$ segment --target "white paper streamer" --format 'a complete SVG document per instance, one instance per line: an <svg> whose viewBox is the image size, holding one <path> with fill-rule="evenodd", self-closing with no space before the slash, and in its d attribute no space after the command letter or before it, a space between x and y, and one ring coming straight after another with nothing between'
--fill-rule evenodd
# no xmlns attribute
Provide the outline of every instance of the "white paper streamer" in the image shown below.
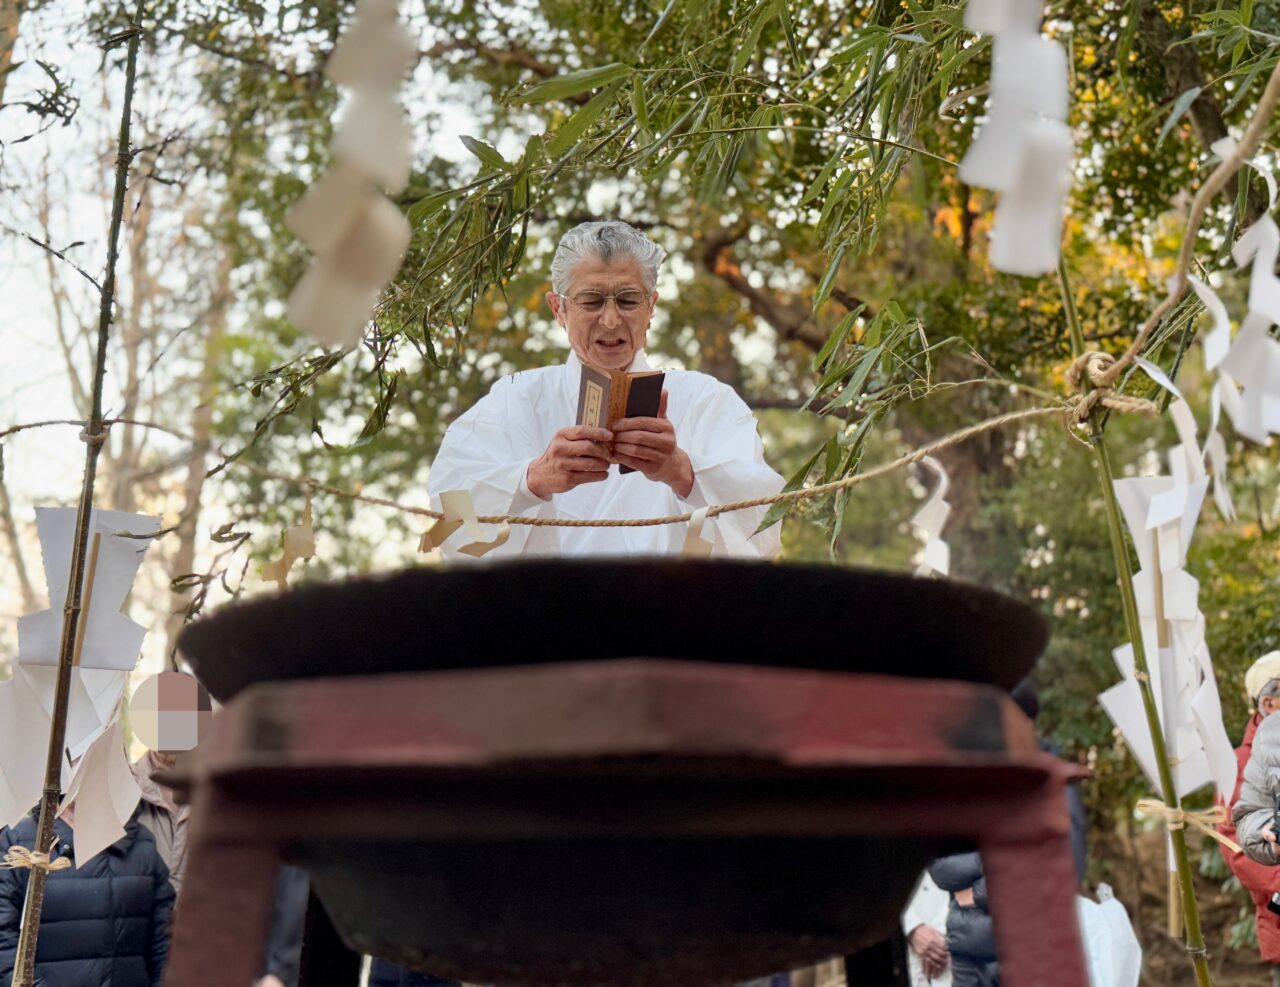
<svg viewBox="0 0 1280 987"><path fill-rule="evenodd" d="M1154 694L1178 794L1183 797L1211 780L1226 797L1235 789L1236 760L1222 756L1232 749L1225 731L1205 635L1206 621L1198 606L1199 583L1185 568L1187 551L1209 482L1205 475L1193 480L1189 466L1200 461L1194 421L1188 408L1178 430L1182 443L1171 452L1174 475L1115 480L1114 490L1138 553L1140 565L1132 580L1151 688ZM1132 646L1127 644L1113 653L1123 681L1099 695L1099 701L1123 736L1153 787L1159 787L1158 768L1141 698ZM1177 394L1177 389L1157 366L1143 366L1162 385ZM1186 405L1179 395L1174 404Z"/></svg>
<svg viewBox="0 0 1280 987"><path fill-rule="evenodd" d="M951 509L945 498L949 485L949 476L940 462L933 457L924 457L920 462L937 476L938 482L929 498L913 517L911 523L925 543L921 561L915 572L919 577L935 572L945 577L949 573L950 553L948 544L942 540L941 535Z"/></svg>
<svg viewBox="0 0 1280 987"><path fill-rule="evenodd" d="M1039 34L1043 11L1043 0L970 0L965 9L965 27L974 33L999 35L1017 32Z"/></svg>
<svg viewBox="0 0 1280 987"><path fill-rule="evenodd" d="M1036 277L1057 267L1066 199L1070 184L1074 142L1066 122L1069 103L1069 65L1064 47L1039 33L1043 7L1040 0L969 0L965 22L968 29L993 35L989 117L961 162L960 179L968 184L1001 192L992 234L990 260L998 271Z"/></svg>
<svg viewBox="0 0 1280 987"><path fill-rule="evenodd" d="M691 515L682 549L682 556L696 558L710 557L713 547L713 542L702 537L702 531L707 518L709 508L705 507L695 510Z"/></svg>
<svg viewBox="0 0 1280 987"><path fill-rule="evenodd" d="M436 520L422 536L419 546L419 551L428 552L437 549L459 528L465 527L471 541L457 550L463 554L479 558L506 543L510 536L510 525L505 523L499 527L497 535L492 540L484 541L484 531L478 520L472 497L468 490L456 490L440 493L441 508L445 518Z"/></svg>
<svg viewBox="0 0 1280 987"><path fill-rule="evenodd" d="M161 527L157 516L93 509L90 520L90 552L86 562L86 587L91 590L88 609L81 613L83 636L78 665L87 668L130 670L134 667L147 629L121 612L151 539L117 537L118 533L151 535ZM77 512L75 508L36 508L36 524L43 555L50 608L18 619L18 661L23 664L57 666L70 572ZM92 586L88 580L92 566ZM91 550L96 539L97 551Z"/></svg>
<svg viewBox="0 0 1280 987"><path fill-rule="evenodd" d="M353 90L353 97L335 127L332 149L337 162L288 212L285 223L317 256L290 295L287 316L294 324L325 345L352 346L358 343L383 290L398 270L412 235L407 220L396 206L376 192L376 184L396 194L408 184L412 163L412 131L394 95L417 56L417 47L397 19L397 5L391 0L368 0L357 5L355 18L338 41L325 69L329 80Z"/></svg>
<svg viewBox="0 0 1280 987"><path fill-rule="evenodd" d="M62 764L61 788L67 794L63 805L72 797L76 798L77 859L80 864L118 838L137 801L137 786L124 782L118 768L128 768L119 732L112 733L125 691L128 672L77 668L72 671L65 739L67 755ZM57 671L55 667L15 665L13 678L0 683L0 823L13 826L38 803L43 792L44 757L31 757L31 751L45 749L52 723ZM88 829L81 834L81 815Z"/></svg>

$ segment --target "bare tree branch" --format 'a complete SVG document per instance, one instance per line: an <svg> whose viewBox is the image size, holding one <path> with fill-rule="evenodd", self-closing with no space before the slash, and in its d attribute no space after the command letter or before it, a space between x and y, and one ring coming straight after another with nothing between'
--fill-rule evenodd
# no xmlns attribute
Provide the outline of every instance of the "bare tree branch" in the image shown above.
<svg viewBox="0 0 1280 987"><path fill-rule="evenodd" d="M17 528L13 518L10 500L4 478L3 446L0 446L0 522L3 526L21 591L25 611L30 612L36 609L37 603L21 544Z"/></svg>
<svg viewBox="0 0 1280 987"><path fill-rule="evenodd" d="M784 303L767 291L753 286L734 258L732 251L733 246L747 235L750 225L744 222L704 241L701 260L706 269L747 301L751 311L766 322L785 339L801 342L816 352L827 342L827 335L812 319L806 310L799 310Z"/></svg>
<svg viewBox="0 0 1280 987"><path fill-rule="evenodd" d="M0 229L9 234L26 240L56 257L72 267L93 286L97 291L101 291L101 284L93 277L76 264L61 251L54 248L47 242L41 242L29 234L12 228L4 224L0 224Z"/></svg>

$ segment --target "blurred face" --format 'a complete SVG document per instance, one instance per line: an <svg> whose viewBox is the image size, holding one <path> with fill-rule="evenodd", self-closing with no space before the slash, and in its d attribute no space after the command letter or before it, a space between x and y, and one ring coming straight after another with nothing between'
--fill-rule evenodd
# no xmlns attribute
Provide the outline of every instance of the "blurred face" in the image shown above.
<svg viewBox="0 0 1280 987"><path fill-rule="evenodd" d="M556 320L567 329L571 348L583 362L605 369L627 369L645 343L658 294L645 291L642 268L634 259L606 263L590 257L575 267L568 291L563 296L550 291L546 296Z"/></svg>

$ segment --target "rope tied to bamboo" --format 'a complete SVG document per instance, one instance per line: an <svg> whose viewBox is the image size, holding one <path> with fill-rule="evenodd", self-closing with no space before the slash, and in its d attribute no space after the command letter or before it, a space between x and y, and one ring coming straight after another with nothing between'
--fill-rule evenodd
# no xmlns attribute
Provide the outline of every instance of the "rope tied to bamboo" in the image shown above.
<svg viewBox="0 0 1280 987"><path fill-rule="evenodd" d="M1076 358L1065 373L1066 384L1076 393L1068 399L1068 418L1071 425L1084 425L1097 408L1101 407L1120 412L1154 414L1160 410L1154 401L1115 393L1115 382L1122 365L1114 356L1100 351L1088 351Z"/></svg>
<svg viewBox="0 0 1280 987"><path fill-rule="evenodd" d="M53 872L68 869L73 865L70 858L63 856L51 861L50 854L32 850L24 846L16 845L8 849L0 864L0 868L41 870L47 872Z"/></svg>
<svg viewBox="0 0 1280 987"><path fill-rule="evenodd" d="M1183 830L1189 825L1199 830L1229 849L1236 853L1243 853L1242 849L1238 843L1218 831L1215 827L1227 821L1227 814L1224 806L1217 805L1207 810L1188 810L1178 807L1170 807L1157 798L1139 799L1134 808L1139 814L1163 818L1167 829L1171 832Z"/></svg>
<svg viewBox="0 0 1280 987"><path fill-rule="evenodd" d="M79 433L79 437L81 441L92 447L102 447L109 437L110 423L105 421L100 423L100 427L99 431L95 433L91 433L89 429L92 425L86 425Z"/></svg>

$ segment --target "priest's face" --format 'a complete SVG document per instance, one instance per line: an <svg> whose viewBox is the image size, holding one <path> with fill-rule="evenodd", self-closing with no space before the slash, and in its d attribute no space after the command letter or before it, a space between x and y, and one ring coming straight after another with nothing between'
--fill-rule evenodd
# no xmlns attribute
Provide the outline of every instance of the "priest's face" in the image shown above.
<svg viewBox="0 0 1280 987"><path fill-rule="evenodd" d="M557 322L566 327L572 349L583 362L606 369L627 369L644 345L658 295L645 289L642 269L639 263L631 259L606 262L589 257L574 268L569 289L563 296L550 291L546 297Z"/></svg>

